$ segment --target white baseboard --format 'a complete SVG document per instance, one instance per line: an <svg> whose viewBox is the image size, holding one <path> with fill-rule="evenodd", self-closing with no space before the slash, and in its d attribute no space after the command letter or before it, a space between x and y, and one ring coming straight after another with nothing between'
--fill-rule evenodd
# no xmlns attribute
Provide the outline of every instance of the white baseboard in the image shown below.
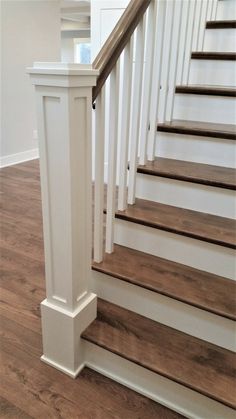
<svg viewBox="0 0 236 419"><path fill-rule="evenodd" d="M31 160L39 158L39 152L38 148L34 149L33 149L18 153L5 156L1 157L0 160L0 168L1 168L17 164Z"/></svg>

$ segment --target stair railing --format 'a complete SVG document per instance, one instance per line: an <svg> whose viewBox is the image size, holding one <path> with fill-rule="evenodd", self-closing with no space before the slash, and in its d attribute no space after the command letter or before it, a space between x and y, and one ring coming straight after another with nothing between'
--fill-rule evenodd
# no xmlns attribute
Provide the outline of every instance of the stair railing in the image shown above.
<svg viewBox="0 0 236 419"><path fill-rule="evenodd" d="M102 262L105 242L105 252L112 253L114 244L115 212L125 210L129 204L135 204L137 164L145 165L147 160L154 161L157 136L157 124L172 120L173 114L175 89L178 84L188 84L189 79L191 52L203 50L206 21L216 19L217 0L132 0L97 57L93 63L93 68L98 69L100 73L97 83L93 90L93 101L96 101L95 122L94 158L95 162L94 197L95 206L94 215L94 258L95 262ZM103 227L104 209L106 213L106 219L105 240ZM105 153L107 154L107 173L104 172L105 162ZM104 205L104 184L106 184L106 201ZM105 145L108 145L108 151L105 151Z"/></svg>

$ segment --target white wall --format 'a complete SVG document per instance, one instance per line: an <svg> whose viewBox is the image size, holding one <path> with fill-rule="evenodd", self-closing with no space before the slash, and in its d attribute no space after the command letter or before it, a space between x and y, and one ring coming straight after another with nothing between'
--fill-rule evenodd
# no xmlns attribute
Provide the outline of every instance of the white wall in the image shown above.
<svg viewBox="0 0 236 419"><path fill-rule="evenodd" d="M60 61L60 5L58 0L30 0L26 1L16 0L1 0L1 50L2 70L1 74L2 94L1 99L2 115L1 138L1 164L4 165L10 164L27 158L34 154L38 146L37 141L33 139L33 131L36 130L36 117L34 95L34 91L30 81L29 77L26 73L26 66L32 66L33 61Z"/></svg>

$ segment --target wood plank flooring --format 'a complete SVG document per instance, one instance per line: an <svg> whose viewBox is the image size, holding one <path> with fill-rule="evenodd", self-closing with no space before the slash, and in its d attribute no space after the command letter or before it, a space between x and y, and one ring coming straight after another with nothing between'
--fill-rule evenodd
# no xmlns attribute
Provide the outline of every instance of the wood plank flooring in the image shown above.
<svg viewBox="0 0 236 419"><path fill-rule="evenodd" d="M163 204L141 199L136 199L135 205L129 205L125 211L116 211L116 217L125 220L170 232L216 244L235 249L236 247L236 239L235 234L236 224L235 220L204 213Z"/></svg>
<svg viewBox="0 0 236 419"><path fill-rule="evenodd" d="M176 330L100 299L98 303L98 317L85 331L82 335L83 338L152 371L168 378L222 403L230 407L236 408L236 357L234 353Z"/></svg>
<svg viewBox="0 0 236 419"><path fill-rule="evenodd" d="M0 173L1 179L1 294L1 343L0 418L45 419L53 418L64 419L141 419L175 419L183 417L176 413L114 382L87 368L84 369L78 378L74 380L41 362L40 357L42 353L40 312L39 304L45 297L44 266L42 226L41 203L38 160L2 169Z"/></svg>
<svg viewBox="0 0 236 419"><path fill-rule="evenodd" d="M123 246L115 245L113 254L105 254L104 260L100 263L93 262L93 269L98 271L152 291L216 314L236 321L236 282L225 278L202 271L177 263L132 249Z"/></svg>
<svg viewBox="0 0 236 419"><path fill-rule="evenodd" d="M138 172L141 173L173 179L196 183L206 185L222 188L234 190L236 189L236 169L224 167L186 161L185 161L160 157L156 157L154 161L148 161L145 166L138 166Z"/></svg>

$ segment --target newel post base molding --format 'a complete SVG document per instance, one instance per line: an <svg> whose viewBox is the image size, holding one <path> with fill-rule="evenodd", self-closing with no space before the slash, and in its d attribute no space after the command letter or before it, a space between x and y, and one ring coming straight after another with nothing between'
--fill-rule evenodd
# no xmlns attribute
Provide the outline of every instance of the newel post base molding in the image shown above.
<svg viewBox="0 0 236 419"><path fill-rule="evenodd" d="M84 357L80 336L84 329L96 318L97 310L96 294L91 293L89 288L91 273L92 190L91 139L92 89L96 82L98 72L87 65L55 63L35 63L33 68L28 69L32 82L35 86L39 143L44 237L46 281L46 298L41 304L43 345L43 353L42 360L75 378L84 365Z"/></svg>

